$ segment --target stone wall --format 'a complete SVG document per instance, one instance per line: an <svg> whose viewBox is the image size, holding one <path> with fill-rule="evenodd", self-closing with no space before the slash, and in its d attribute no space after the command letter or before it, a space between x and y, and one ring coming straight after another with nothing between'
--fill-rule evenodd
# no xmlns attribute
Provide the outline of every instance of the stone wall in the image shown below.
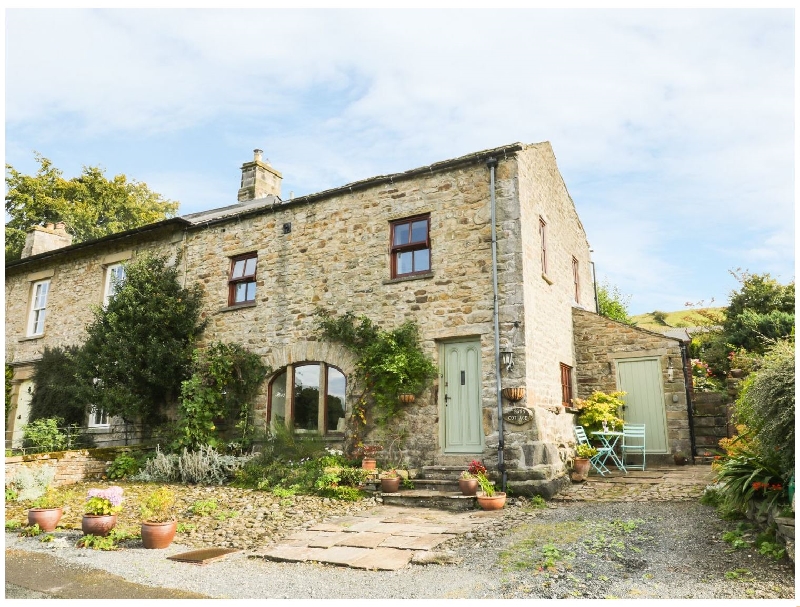
<svg viewBox="0 0 800 607"><path fill-rule="evenodd" d="M54 486L68 485L89 480L99 480L105 477L107 467L119 454L131 452L134 448L112 449L95 449L57 452L35 455L5 457L5 480L12 478L20 468L36 469L47 466L55 468Z"/></svg>
<svg viewBox="0 0 800 607"><path fill-rule="evenodd" d="M595 391L610 393L618 390L616 364L625 359L640 357L658 357L661 366L667 436L667 447L669 452L658 457L648 451L647 459L656 463L660 458L667 462L671 461L671 452L680 451L686 454L691 453L691 439L687 403L685 375L682 371L682 355L679 341L660 334L629 326L589 312L575 308L573 313L577 374L577 398L586 399ZM673 380L670 382L668 367L671 358L673 367Z"/></svg>

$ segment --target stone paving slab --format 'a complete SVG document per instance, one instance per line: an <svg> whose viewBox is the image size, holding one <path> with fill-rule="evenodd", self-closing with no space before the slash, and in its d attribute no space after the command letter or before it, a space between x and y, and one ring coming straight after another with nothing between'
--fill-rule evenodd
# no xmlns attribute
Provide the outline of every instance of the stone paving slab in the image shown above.
<svg viewBox="0 0 800 607"><path fill-rule="evenodd" d="M349 566L356 568L372 570L398 570L406 567L414 556L415 552L410 550L399 550L391 548L383 548L379 547L368 552L368 554L352 562Z"/></svg>
<svg viewBox="0 0 800 607"><path fill-rule="evenodd" d="M381 547L388 547L409 550L429 550L442 543L454 537L454 534L431 534L415 537L394 535L387 538L381 545Z"/></svg>
<svg viewBox="0 0 800 607"><path fill-rule="evenodd" d="M346 546L370 548L376 548L382 544L390 535L382 533L363 532L361 533L346 533L342 539L338 543L339 545Z"/></svg>

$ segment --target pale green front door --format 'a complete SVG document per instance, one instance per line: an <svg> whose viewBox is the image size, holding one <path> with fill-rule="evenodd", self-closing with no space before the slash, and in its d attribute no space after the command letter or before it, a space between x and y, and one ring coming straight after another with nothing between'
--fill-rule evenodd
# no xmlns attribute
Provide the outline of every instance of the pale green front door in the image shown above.
<svg viewBox="0 0 800 607"><path fill-rule="evenodd" d="M442 345L443 355L441 359L443 366L442 372L443 380L441 390L443 407L444 431L443 444L445 453L481 453L483 446L483 435L481 411L481 358L480 339L451 342L447 342Z"/></svg>
<svg viewBox="0 0 800 607"><path fill-rule="evenodd" d="M625 423L638 424L645 424L646 453L668 453L667 445L666 416L663 392L661 364L658 357L623 360L617 360L617 384L620 390L626 393L622 398L625 402L624 417Z"/></svg>

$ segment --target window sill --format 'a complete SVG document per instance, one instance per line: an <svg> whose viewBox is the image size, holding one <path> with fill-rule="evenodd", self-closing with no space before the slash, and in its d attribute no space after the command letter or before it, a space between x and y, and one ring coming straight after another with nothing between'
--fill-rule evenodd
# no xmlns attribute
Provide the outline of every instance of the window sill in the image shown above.
<svg viewBox="0 0 800 607"><path fill-rule="evenodd" d="M545 273L542 273L541 276L543 280L549 284L547 285L553 285L554 283L554 281L549 278Z"/></svg>
<svg viewBox="0 0 800 607"><path fill-rule="evenodd" d="M32 341L44 338L45 334L43 333L41 334L32 336L28 336L24 337L18 339L18 342Z"/></svg>
<svg viewBox="0 0 800 607"><path fill-rule="evenodd" d="M434 278L434 272L426 272L428 273L423 273L406 276L403 276L391 279L387 279L383 281L383 285L391 284L413 280Z"/></svg>
<svg viewBox="0 0 800 607"><path fill-rule="evenodd" d="M257 306L256 302L249 302L251 303L240 304L232 306L228 306L220 309L218 312L228 312L243 309L252 308Z"/></svg>

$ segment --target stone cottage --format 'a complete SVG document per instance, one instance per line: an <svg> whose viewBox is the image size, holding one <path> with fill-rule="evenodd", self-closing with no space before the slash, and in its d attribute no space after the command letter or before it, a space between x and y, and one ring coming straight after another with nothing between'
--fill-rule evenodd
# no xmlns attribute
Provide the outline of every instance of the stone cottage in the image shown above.
<svg viewBox="0 0 800 607"><path fill-rule="evenodd" d="M317 340L313 313L319 309L365 315L387 329L412 319L419 327L423 347L440 369L432 386L400 415L396 426L408 432L402 454L411 465L464 463L478 457L522 493L554 494L566 481L566 463L572 456L574 415L568 410L572 398L595 381L583 378L587 337L606 320L597 316L588 239L556 164L552 147L547 143L503 146L395 174L370 178L311 195L281 199L281 175L256 149L253 160L244 164L236 204L172 219L73 246L59 232L64 226L47 226L32 232L29 255L6 265L6 360L14 369L13 407L7 424L6 445L25 421L31 369L44 348L81 343L91 308L113 294L114 277L124 272L124 262L151 251L180 261L184 283L200 282L204 290L205 340L237 342L260 355L275 372L264 382L256 413L264 423L282 423L342 442L351 404L347 382L356 361L342 346ZM659 367L662 383L676 382L661 393L668 441L660 449L684 436L678 398L684 375L667 370L676 352L634 330L627 351L642 349ZM101 411L92 411L86 425L101 429L111 423ZM615 350L613 336L600 347ZM312 403L300 393L319 395Z"/></svg>

